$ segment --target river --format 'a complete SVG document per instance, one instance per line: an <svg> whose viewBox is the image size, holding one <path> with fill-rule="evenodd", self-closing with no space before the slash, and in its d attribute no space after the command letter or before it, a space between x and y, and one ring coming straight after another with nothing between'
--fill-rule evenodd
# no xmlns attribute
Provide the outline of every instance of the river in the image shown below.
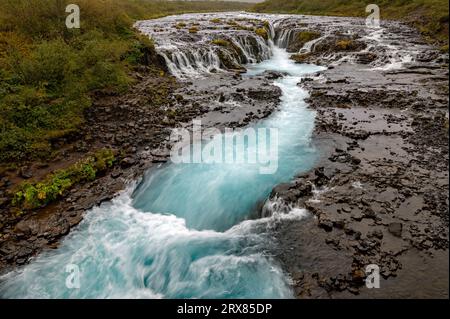
<svg viewBox="0 0 450 319"><path fill-rule="evenodd" d="M293 298L288 276L269 253L275 244L271 237L271 229L282 219L304 218L308 212L295 208L285 215L274 211L270 217L254 218L254 213L268 197L273 187L282 182L287 182L296 174L312 168L317 158L317 152L311 145L315 114L304 101L308 93L297 85L303 76L321 70L318 66L293 63L285 50L271 44L271 58L262 62L247 65L248 72L243 76L255 76L267 70L286 72L286 75L276 80L274 84L282 90L281 105L271 116L250 126L254 128L272 128L278 131L278 154L277 169L274 174L260 174L259 164L181 164L167 163L151 169L143 178L113 200L87 212L82 223L65 238L57 250L45 252L24 267L1 278L0 295L10 298ZM73 275L77 276L74 287ZM272 204L265 202L266 208Z"/></svg>

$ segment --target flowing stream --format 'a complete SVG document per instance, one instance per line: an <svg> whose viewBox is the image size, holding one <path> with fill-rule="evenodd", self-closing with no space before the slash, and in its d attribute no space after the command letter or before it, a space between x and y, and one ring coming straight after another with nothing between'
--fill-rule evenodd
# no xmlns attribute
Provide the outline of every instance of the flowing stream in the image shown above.
<svg viewBox="0 0 450 319"><path fill-rule="evenodd" d="M288 277L269 253L272 247L271 228L281 220L304 217L307 213L300 209L292 209L286 214L273 209L271 217L252 219L256 210L264 203L275 185L289 181L295 174L312 168L318 154L310 143L315 114L303 102L308 93L297 85L303 75L319 71L321 67L293 63L284 49L272 47L272 57L260 63L249 65L246 76L253 76L267 70L283 71L289 74L274 81L282 89L282 102L279 109L266 119L252 125L256 128L278 128L278 170L273 174L260 174L258 164L165 164L150 170L142 180L113 200L87 212L82 223L65 238L58 249L42 253L28 265L1 278L0 296L10 298L289 298L292 294ZM74 275L79 275L79 281L73 281ZM79 289L72 286L79 283ZM75 269L75 273L66 272Z"/></svg>

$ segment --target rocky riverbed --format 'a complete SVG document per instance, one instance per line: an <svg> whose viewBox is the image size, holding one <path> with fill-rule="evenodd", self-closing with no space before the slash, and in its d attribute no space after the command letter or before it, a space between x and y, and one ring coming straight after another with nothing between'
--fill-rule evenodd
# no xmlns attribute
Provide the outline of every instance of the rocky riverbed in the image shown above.
<svg viewBox="0 0 450 319"><path fill-rule="evenodd" d="M74 160L93 147L110 147L120 152L120 162L102 177L92 182L76 187L60 201L22 217L2 213L2 231L0 239L0 269L4 271L25 263L44 249L57 247L59 240L81 221L86 210L113 197L131 181L137 179L150 167L167 161L170 145L169 137L171 128L190 125L192 119L201 117L203 125L214 127L239 127L268 116L277 108L281 92L272 82L283 74L268 72L256 77L242 77L246 63L262 61L270 56L271 42L287 50L296 62L324 65L328 69L303 79L298 85L310 91L309 106L317 112L313 142L322 153L317 168L273 189L270 201L279 203L279 209L306 208L311 214L310 218L282 223L273 231L278 248L273 252L292 279L295 295L300 298L410 297L448 297L448 54L443 54L420 39L417 32L397 22L383 22L380 29L367 28L363 19L278 15L230 14L185 15L136 23L138 29L154 38L162 70L177 76L158 75L145 66L134 75L139 81L131 93L124 96L99 96L95 106L89 110L81 139L71 144L64 156L50 167L58 166L60 162ZM379 265L383 280L380 289L367 289L364 284L365 268L369 264ZM39 174L39 168L32 166L25 171L33 175ZM6 176L2 182L7 189L10 182ZM6 212L10 205L6 201L1 208Z"/></svg>
<svg viewBox="0 0 450 319"><path fill-rule="evenodd" d="M278 232L280 257L293 277L297 297L322 297L345 298L350 297L413 298L448 297L448 57L423 43L413 30L396 23L385 23L381 29L368 36L364 30L359 30L356 20L351 34L344 36L359 42L350 49L330 51L330 47L342 40L342 30L334 29L332 22L323 24L318 28L315 22L304 27L327 34L324 44L317 43L305 56L306 61L329 65L328 69L298 83L310 91L309 104L317 113L314 141L322 151L322 160L316 169L297 178L289 184L281 185L274 190L273 196L291 205L307 208L315 216L308 221L300 221L281 226ZM381 289L367 289L364 284L365 267L370 264L379 265L382 279Z"/></svg>

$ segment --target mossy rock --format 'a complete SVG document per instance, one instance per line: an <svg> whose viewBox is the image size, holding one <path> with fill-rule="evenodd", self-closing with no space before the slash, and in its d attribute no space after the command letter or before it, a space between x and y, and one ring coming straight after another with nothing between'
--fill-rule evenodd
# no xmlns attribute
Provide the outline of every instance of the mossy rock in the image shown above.
<svg viewBox="0 0 450 319"><path fill-rule="evenodd" d="M223 51L219 51L218 54L220 60L223 68L231 70L242 70L244 69L241 65L237 63L233 60L233 56L231 54L227 54L227 53Z"/></svg>
<svg viewBox="0 0 450 319"><path fill-rule="evenodd" d="M230 47L231 45L230 41L223 39L213 39L211 43L218 46L226 47Z"/></svg>
<svg viewBox="0 0 450 319"><path fill-rule="evenodd" d="M358 43L354 40L350 39L343 39L341 40L337 40L335 43L336 52L337 51L353 51L358 49L359 47Z"/></svg>
<svg viewBox="0 0 450 319"><path fill-rule="evenodd" d="M363 42L353 38L346 36L339 37L334 37L326 39L315 45L314 49L314 53L332 52L353 51L360 51L366 48L366 44Z"/></svg>
<svg viewBox="0 0 450 319"><path fill-rule="evenodd" d="M177 29L182 29L186 27L186 23L182 22L180 22L176 24L175 27Z"/></svg>
<svg viewBox="0 0 450 319"><path fill-rule="evenodd" d="M257 28L256 30L255 28L255 33L259 36L260 36L266 40L270 39L269 38L269 36L267 30L264 28Z"/></svg>
<svg viewBox="0 0 450 319"><path fill-rule="evenodd" d="M294 54L290 56L290 59L294 60L297 63L308 63L309 59L311 56L311 54L310 53L306 53L304 54Z"/></svg>
<svg viewBox="0 0 450 319"><path fill-rule="evenodd" d="M320 37L322 35L318 32L312 31L302 31L297 34L296 35L294 39L289 45L287 49L288 52L297 52L308 42L316 39Z"/></svg>
<svg viewBox="0 0 450 319"><path fill-rule="evenodd" d="M188 29L189 34L190 33L193 34L198 33L199 29L195 26L191 27Z"/></svg>

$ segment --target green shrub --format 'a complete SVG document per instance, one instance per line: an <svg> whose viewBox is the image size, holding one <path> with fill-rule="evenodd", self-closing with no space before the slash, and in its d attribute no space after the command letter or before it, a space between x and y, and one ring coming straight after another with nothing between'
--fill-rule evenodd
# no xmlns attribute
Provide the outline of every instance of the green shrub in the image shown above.
<svg viewBox="0 0 450 319"><path fill-rule="evenodd" d="M182 29L186 27L186 23L182 22L180 22L176 24L175 27L177 29Z"/></svg>

